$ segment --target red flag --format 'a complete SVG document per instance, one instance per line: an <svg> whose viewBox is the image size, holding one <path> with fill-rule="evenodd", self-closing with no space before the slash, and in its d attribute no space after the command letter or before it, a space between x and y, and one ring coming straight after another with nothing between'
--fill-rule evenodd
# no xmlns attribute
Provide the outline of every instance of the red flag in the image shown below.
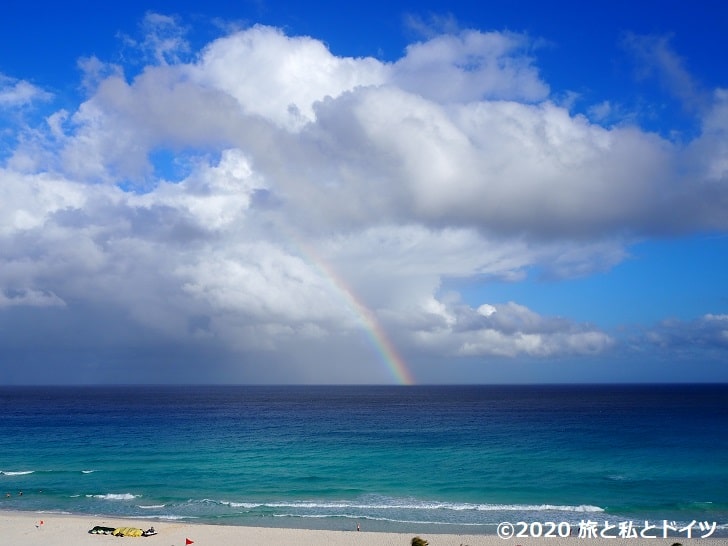
<svg viewBox="0 0 728 546"><path fill-rule="evenodd" d="M193 541L188 538L186 538L185 544L188 545L192 544L195 542Z"/></svg>

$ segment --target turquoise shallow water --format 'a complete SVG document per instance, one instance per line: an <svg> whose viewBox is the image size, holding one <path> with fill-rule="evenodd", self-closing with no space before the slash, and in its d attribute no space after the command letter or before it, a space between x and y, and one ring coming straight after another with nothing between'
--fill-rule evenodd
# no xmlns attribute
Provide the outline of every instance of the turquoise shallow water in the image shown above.
<svg viewBox="0 0 728 546"><path fill-rule="evenodd" d="M728 386L594 386L449 387L166 387L0 388L0 439L0 490L3 509L60 511L247 525L351 529L358 521L369 530L448 532L492 533L500 521L627 521L717 522L717 533L725 535L728 522Z"/></svg>

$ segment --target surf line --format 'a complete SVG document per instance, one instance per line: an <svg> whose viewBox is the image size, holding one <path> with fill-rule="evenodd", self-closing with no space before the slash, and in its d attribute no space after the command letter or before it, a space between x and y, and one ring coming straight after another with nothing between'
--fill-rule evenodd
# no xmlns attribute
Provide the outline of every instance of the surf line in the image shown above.
<svg viewBox="0 0 728 546"><path fill-rule="evenodd" d="M340 293L347 304L363 323L367 334L376 350L380 354L397 382L402 385L415 385L415 380L404 359L398 352L374 314L356 295L354 291L324 258L320 256L316 250L297 236L290 234L289 239L294 243L304 260L317 269L320 275L327 280Z"/></svg>

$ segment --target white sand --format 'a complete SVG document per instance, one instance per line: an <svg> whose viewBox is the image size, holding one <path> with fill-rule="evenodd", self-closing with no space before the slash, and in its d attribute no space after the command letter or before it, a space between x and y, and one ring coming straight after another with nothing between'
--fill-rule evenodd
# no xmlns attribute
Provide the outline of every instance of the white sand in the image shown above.
<svg viewBox="0 0 728 546"><path fill-rule="evenodd" d="M66 515L26 512L0 512L0 544L4 546L17 546L36 545L40 546L117 545L184 546L187 538L195 542L193 546L265 546L269 545L312 546L338 545L345 546L410 546L414 534L382 533L371 532L282 529L235 526L202 525L178 522L167 522L140 520L128 520L106 516ZM728 545L728 538L687 539L678 537L663 539L595 539L561 538L517 539L503 540L496 536L466 535L420 534L432 546L554 546L567 542L571 546L670 546L678 541L684 546L709 546ZM158 532L156 536L138 538L88 534L89 529L98 525L108 527L119 527L126 526L146 529L153 525Z"/></svg>

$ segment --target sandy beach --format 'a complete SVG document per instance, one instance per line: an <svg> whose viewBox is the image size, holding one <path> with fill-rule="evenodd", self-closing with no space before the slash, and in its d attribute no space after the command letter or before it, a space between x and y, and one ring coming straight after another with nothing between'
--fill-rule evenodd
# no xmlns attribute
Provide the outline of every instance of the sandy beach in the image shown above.
<svg viewBox="0 0 728 546"><path fill-rule="evenodd" d="M245 545L268 546L285 545L308 546L334 545L349 546L409 546L415 534L343 531L331 531L192 524L185 522L166 522L124 519L105 516L77 515L24 512L0 512L0 544L11 546L60 546L122 544L127 543L172 546L184 546L189 540L196 546ZM697 538L689 539L677 537L653 539L581 539L573 537L565 539L532 538L503 540L496 536L471 535L422 534L422 538L428 541L430 546L486 546L527 545L540 546L560 544L566 541L573 546L602 545L613 545L648 546L681 544L685 546L696 545L709 546L728 545L728 538ZM159 534L153 536L140 538L89 534L89 530L97 525L112 527L135 527L145 529L153 525Z"/></svg>

